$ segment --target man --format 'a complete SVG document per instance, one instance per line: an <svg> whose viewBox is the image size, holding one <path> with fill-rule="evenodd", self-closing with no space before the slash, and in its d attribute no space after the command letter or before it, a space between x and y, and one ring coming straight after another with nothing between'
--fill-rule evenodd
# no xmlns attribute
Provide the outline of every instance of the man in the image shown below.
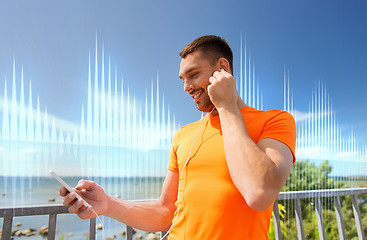
<svg viewBox="0 0 367 240"><path fill-rule="evenodd" d="M233 76L232 52L225 40L216 36L202 36L191 43L180 53L181 59L179 76L184 84L184 89L193 99L198 109L209 114L197 122L185 126L176 132L172 144L167 174L163 184L162 193L158 200L147 202L130 202L109 196L94 182L81 180L75 189L91 205L98 214L109 216L136 228L148 231L158 231L170 229L169 239L211 239L267 239L267 235L273 203L289 175L292 164L295 160L294 154L296 134L294 119L286 112L277 110L259 111L246 105L237 93ZM65 197L62 204L70 206L69 211L84 219L94 217L91 207L85 208L82 200L77 200L74 193L68 193L65 188L60 188L60 195Z"/></svg>

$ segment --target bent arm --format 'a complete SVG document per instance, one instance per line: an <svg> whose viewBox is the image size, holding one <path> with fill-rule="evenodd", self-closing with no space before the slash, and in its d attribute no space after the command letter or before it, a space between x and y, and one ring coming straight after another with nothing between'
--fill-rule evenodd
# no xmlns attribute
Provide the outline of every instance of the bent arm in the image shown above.
<svg viewBox="0 0 367 240"><path fill-rule="evenodd" d="M257 144L250 138L240 112L239 108L219 108L218 110L220 117L223 135L225 152L227 163L232 180L235 185L245 199L247 203L252 209L260 211L267 209L275 200L289 175L292 164L293 156L288 146L281 142L270 138L260 140Z"/></svg>

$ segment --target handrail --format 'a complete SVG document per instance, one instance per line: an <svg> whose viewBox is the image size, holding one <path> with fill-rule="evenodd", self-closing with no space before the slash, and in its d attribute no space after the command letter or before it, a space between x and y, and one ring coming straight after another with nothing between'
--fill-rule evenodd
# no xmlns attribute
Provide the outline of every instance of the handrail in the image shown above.
<svg viewBox="0 0 367 240"><path fill-rule="evenodd" d="M51 205L49 206L35 206L29 207L7 208L0 208L0 217L3 217L4 219L2 234L2 238L0 239L6 240L11 239L11 229L12 225L13 217L25 216L44 215L49 215L48 234L48 240L52 240L55 239L56 229L56 219L58 214L68 214L68 206L58 205ZM95 238L96 219L92 218L90 221L90 228L89 232L90 240L94 240Z"/></svg>
<svg viewBox="0 0 367 240"><path fill-rule="evenodd" d="M57 205L51 205L47 206L36 206L28 207L6 208L0 208L0 218L4 218L1 240L7 240L11 239L11 232L13 217L29 216L40 215L49 215L48 236L48 240L54 240L56 232L56 218L58 214L69 214L68 210L69 206ZM96 232L96 218L90 218L89 235L89 240L95 240ZM130 226L127 226L126 232L127 236L127 240L132 240L133 230ZM167 233L165 231L161 231L161 236L163 236Z"/></svg>
<svg viewBox="0 0 367 240"><path fill-rule="evenodd" d="M296 191L280 192L277 199L280 200L301 199L307 198L328 197L332 197L350 195L355 195L366 194L367 192L367 188L348 188L346 189L332 189L314 190L300 191Z"/></svg>
<svg viewBox="0 0 367 240"><path fill-rule="evenodd" d="M351 195L352 197L352 205L357 228L358 238L361 240L365 239L361 218L360 208L358 202L357 195L363 194L367 194L367 188L351 188L349 189L331 189L319 190L299 191L281 192L274 204L273 208L275 236L277 240L282 240L282 235L280 225L280 218L278 204L278 200L295 200L295 213L297 224L298 239L302 240L305 239L300 199L311 198L316 198L315 207L318 223L320 239L325 239L325 232L323 220L321 198L324 197L334 197L334 204L337 220L338 228L340 239L346 239L345 234L344 223L341 210L340 201L340 196ZM2 237L3 240L11 239L11 230L13 217L21 216L44 215L49 215L49 226L48 239L50 240L55 239L56 225L56 218L58 214L68 214L68 207L61 205L54 205L50 206L39 206L10 208L0 208L0 218L4 218ZM89 235L89 239L94 240L96 231L96 218L90 219ZM132 240L132 228L127 225L127 240ZM162 231L161 234L162 237L166 232Z"/></svg>
<svg viewBox="0 0 367 240"><path fill-rule="evenodd" d="M360 210L358 202L357 195L363 194L367 194L367 188L350 188L346 189L329 189L319 190L297 191L281 192L278 197L274 204L273 210L275 235L276 240L282 240L282 234L280 226L280 217L278 205L278 200L295 200L295 213L298 237L299 240L304 240L305 238L303 226L303 221L301 207L301 203L300 199L312 198L316 198L315 205L315 210L317 218L318 224L319 236L321 240L326 239L322 210L321 197L334 197L334 206L336 214L337 221L339 234L341 240L346 239L345 231L340 202L340 196L352 195L352 204L357 230L359 240L365 240L365 235L363 229Z"/></svg>
<svg viewBox="0 0 367 240"><path fill-rule="evenodd" d="M24 216L40 215L59 214L64 214L69 213L68 210L68 206L58 205L50 205L48 206L34 206L28 207L8 208L0 208L0 217L4 217L11 216L15 217Z"/></svg>

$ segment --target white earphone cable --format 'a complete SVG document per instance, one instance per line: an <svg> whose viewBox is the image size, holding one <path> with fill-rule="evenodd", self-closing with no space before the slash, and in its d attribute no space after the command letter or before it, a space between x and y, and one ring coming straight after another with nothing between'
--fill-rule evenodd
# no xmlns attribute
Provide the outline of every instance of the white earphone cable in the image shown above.
<svg viewBox="0 0 367 240"><path fill-rule="evenodd" d="M93 214L94 213L101 224L103 237L103 240L106 240L105 235L104 227L102 221L100 217L92 207Z"/></svg>
<svg viewBox="0 0 367 240"><path fill-rule="evenodd" d="M203 121L203 112L202 114L200 122L200 123L195 133L193 141L191 145L189 154L187 159L182 169L181 174L179 177L179 179L181 175L181 180L179 180L178 192L177 199L178 200L177 213L169 229L166 233L160 240L162 240L168 235L174 224L179 214L180 208L180 187L182 182L184 170L186 166L190 160L190 158L194 143L198 134L203 126L204 126ZM213 109L206 115L210 115L216 108L214 106Z"/></svg>

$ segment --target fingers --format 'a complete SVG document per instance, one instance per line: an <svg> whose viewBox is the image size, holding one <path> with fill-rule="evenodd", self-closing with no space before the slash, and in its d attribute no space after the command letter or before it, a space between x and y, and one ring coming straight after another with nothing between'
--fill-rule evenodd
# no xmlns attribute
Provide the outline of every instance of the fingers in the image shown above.
<svg viewBox="0 0 367 240"><path fill-rule="evenodd" d="M76 190L80 190L84 189L87 190L91 190L95 187L96 183L91 181L84 180L80 180L75 188Z"/></svg>
<svg viewBox="0 0 367 240"><path fill-rule="evenodd" d="M209 79L210 84L212 84L224 78L229 78L227 77L233 76L231 74L227 72L223 69L219 70L221 71L215 71L211 77Z"/></svg>
<svg viewBox="0 0 367 240"><path fill-rule="evenodd" d="M73 205L71 205L68 209L70 213L74 213L78 215L81 219L88 219L94 217L95 217L95 215L92 210L92 206L90 205L87 207L86 208L83 204L83 200L78 199Z"/></svg>
<svg viewBox="0 0 367 240"><path fill-rule="evenodd" d="M72 213L78 213L80 208L83 206L83 200L79 199L75 201L69 208L69 212Z"/></svg>
<svg viewBox="0 0 367 240"><path fill-rule="evenodd" d="M222 71L216 71L213 73L213 77L218 78L224 77L223 76Z"/></svg>
<svg viewBox="0 0 367 240"><path fill-rule="evenodd" d="M216 81L220 79L221 75L219 71L215 71L211 77L209 78L209 82L212 84Z"/></svg>
<svg viewBox="0 0 367 240"><path fill-rule="evenodd" d="M214 77L212 75L209 79L209 83L210 83L208 87L217 81L218 80Z"/></svg>
<svg viewBox="0 0 367 240"><path fill-rule="evenodd" d="M62 204L66 206L70 206L68 210L70 213L74 213L78 215L81 219L88 219L96 216L93 211L93 207L90 205L87 207L84 206L84 201L86 200L76 198L76 194L68 191L64 186L59 189L59 195L63 197ZM85 199L85 196L88 200L88 195L91 195L92 199L98 199L98 195L104 194L103 190L99 188L99 185L94 182L85 180L80 180L75 188L76 192L80 195Z"/></svg>
<svg viewBox="0 0 367 240"><path fill-rule="evenodd" d="M92 210L92 206L89 205L88 207L84 209L80 209L78 213L77 213L80 218L83 219L88 219L94 217L96 217Z"/></svg>
<svg viewBox="0 0 367 240"><path fill-rule="evenodd" d="M65 197L69 192L65 187L61 187L59 190L59 195L63 197Z"/></svg>
<svg viewBox="0 0 367 240"><path fill-rule="evenodd" d="M80 190L84 189L88 190L92 188L94 188L94 182L85 180L80 180L75 188L76 190ZM65 187L61 187L59 190L59 195L63 197L65 197L69 192Z"/></svg>
<svg viewBox="0 0 367 240"><path fill-rule="evenodd" d="M74 193L70 193L66 195L62 201L62 204L66 206L72 205L76 200L76 195Z"/></svg>
<svg viewBox="0 0 367 240"><path fill-rule="evenodd" d="M222 107L231 108L236 106L237 98L236 91L236 87L234 77L229 73L222 69L219 71L215 71L209 79L209 84L207 88L208 94L212 102L217 109Z"/></svg>
<svg viewBox="0 0 367 240"><path fill-rule="evenodd" d="M68 210L69 210L70 213L73 213L78 214L79 217L83 216L88 218L88 216L91 216L92 210L91 211L92 207L90 205L87 207L84 206L84 200L80 199L77 199L74 193L70 193L63 199L62 203L66 206L70 206Z"/></svg>

